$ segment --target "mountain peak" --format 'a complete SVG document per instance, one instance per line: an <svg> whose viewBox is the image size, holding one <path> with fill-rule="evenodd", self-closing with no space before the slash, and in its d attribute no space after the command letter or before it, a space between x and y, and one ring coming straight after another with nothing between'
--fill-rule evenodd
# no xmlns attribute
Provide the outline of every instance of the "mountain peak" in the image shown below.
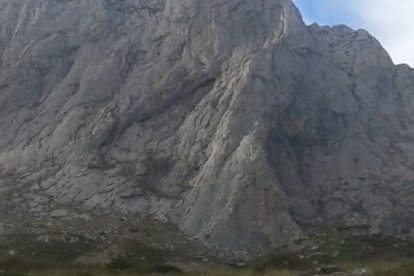
<svg viewBox="0 0 414 276"><path fill-rule="evenodd" d="M370 233L412 237L411 227L414 223L411 214L412 174L413 100L414 76L400 66L396 67L380 44L364 30L355 31L345 26L323 27L305 26L295 6L288 0L245 1L241 0L219 0L71 1L3 0L0 4L0 181L1 216L28 213L29 219L49 216L52 212L63 209L104 215L110 213L134 217L150 217L157 221L172 223L187 235L215 248L244 251L251 255L283 245L307 232L307 226L362 227Z"/></svg>

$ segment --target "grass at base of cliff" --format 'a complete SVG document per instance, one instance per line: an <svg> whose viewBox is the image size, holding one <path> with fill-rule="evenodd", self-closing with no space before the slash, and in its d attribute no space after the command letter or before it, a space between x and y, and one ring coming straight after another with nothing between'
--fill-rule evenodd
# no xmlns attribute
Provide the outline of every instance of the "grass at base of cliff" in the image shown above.
<svg viewBox="0 0 414 276"><path fill-rule="evenodd" d="M306 276L315 274L326 266L333 266L342 271L344 275L358 275L358 272L365 271L370 273L361 275L386 276L409 276L414 275L414 244L407 241L360 235L350 232L332 231L334 232L320 232L298 241L242 268L230 265L210 266L207 272L198 272L184 273L170 262L171 254L180 254L184 252L166 252L149 248L129 241L118 243L117 248L121 247L129 253L127 257L117 257L101 262L84 264L76 261L79 248L83 253L96 250L96 241L89 241L75 244L58 242L41 243L28 239L19 238L19 243L13 244L18 255L11 257L0 257L0 275L17 276L46 276L51 275L76 276L143 275L202 275L209 276L256 275L281 276L302 275ZM37 252L33 256L31 252ZM198 271L197 267L193 270Z"/></svg>
<svg viewBox="0 0 414 276"><path fill-rule="evenodd" d="M122 276L137 275L183 275L194 276L198 275L211 276L234 276L238 275L245 276L252 276L256 275L269 276L274 276L313 275L314 270L310 268L306 269L279 269L272 267L233 269L233 268L213 270L209 272L191 272L187 273L181 272L172 266L142 266L131 261L121 262L118 260L105 265L98 264L94 265L76 264L61 264L33 263L11 258L9 259L4 259L0 261L0 275L15 276L100 276L120 275ZM414 265L411 261L405 260L392 262L379 259L375 262L366 263L363 267L359 263L349 263L339 265L343 269L344 275L358 275L354 272L362 269L362 267L371 273L359 275L385 276L409 276L414 275Z"/></svg>
<svg viewBox="0 0 414 276"><path fill-rule="evenodd" d="M339 270L345 275L367 275L380 276L384 275L397 276L409 276L414 275L414 243L409 241L402 240L377 236L367 236L357 232L332 230L333 231L321 231L304 239L291 244L286 248L280 250L261 260L256 261L252 266L255 270L263 272L270 271L273 269L280 270L285 269L289 271L300 271L299 275L311 275L326 267L334 267ZM365 270L365 274L360 272Z"/></svg>
<svg viewBox="0 0 414 276"><path fill-rule="evenodd" d="M25 275L29 276L58 275L70 276L74 275L78 276L113 275L136 275L159 274L178 274L182 273L179 269L169 265L154 265L146 264L126 259L115 259L106 264L86 264L74 263L42 262L11 257L9 258L4 258L0 260L0 275L16 276Z"/></svg>

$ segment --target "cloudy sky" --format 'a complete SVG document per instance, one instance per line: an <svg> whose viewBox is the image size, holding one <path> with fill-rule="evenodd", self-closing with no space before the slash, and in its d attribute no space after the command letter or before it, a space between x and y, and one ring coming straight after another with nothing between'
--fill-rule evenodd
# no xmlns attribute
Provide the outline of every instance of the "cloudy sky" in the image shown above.
<svg viewBox="0 0 414 276"><path fill-rule="evenodd" d="M395 63L407 63L414 67L414 0L293 0L301 11L306 23L316 22L322 25L346 24L356 29L363 28L367 30L377 38L389 52Z"/></svg>

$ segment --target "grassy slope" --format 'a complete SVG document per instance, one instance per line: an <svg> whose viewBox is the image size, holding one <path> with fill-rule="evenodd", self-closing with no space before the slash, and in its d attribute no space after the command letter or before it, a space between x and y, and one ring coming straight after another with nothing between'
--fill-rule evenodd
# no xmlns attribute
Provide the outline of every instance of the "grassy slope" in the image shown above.
<svg viewBox="0 0 414 276"><path fill-rule="evenodd" d="M177 275L204 275L208 276L247 275L279 275L283 276L298 275L314 275L317 271L329 267L342 271L343 275L369 275L380 276L384 275L409 276L414 275L414 244L407 241L360 236L351 231L331 231L310 235L305 239L292 243L287 246L242 268L233 265L223 264L212 256L208 255L206 260L200 260L201 251L190 243L185 243L181 246L159 248L150 247L148 241L142 242L121 237L102 247L102 241L80 237L78 242L70 242L59 239L53 239L48 242L42 242L32 237L22 236L16 236L9 240L0 242L0 252L8 252L4 244L11 246L18 252L15 256L8 256L4 253L0 259L0 275L69 275L95 276L102 275L158 275L162 274ZM181 273L179 263L192 263L191 268L187 267L190 271L210 271ZM106 253L110 248L111 254Z"/></svg>

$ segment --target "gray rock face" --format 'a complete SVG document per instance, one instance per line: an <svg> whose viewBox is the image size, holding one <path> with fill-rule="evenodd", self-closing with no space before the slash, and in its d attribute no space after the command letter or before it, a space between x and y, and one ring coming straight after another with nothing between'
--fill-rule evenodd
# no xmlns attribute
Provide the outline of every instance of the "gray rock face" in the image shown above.
<svg viewBox="0 0 414 276"><path fill-rule="evenodd" d="M406 65L395 66L380 44L364 30L354 31L344 26L329 28L304 25L297 10L289 0L244 1L240 0L126 0L122 1L106 0L0 0L0 210L2 214L30 213L37 216L49 216L55 209L78 208L102 213L115 212L137 216L144 215L175 223L188 235L217 248L258 251L285 243L306 231L304 225L331 225L345 227L367 227L371 233L397 235L414 238L414 170L414 72Z"/></svg>

